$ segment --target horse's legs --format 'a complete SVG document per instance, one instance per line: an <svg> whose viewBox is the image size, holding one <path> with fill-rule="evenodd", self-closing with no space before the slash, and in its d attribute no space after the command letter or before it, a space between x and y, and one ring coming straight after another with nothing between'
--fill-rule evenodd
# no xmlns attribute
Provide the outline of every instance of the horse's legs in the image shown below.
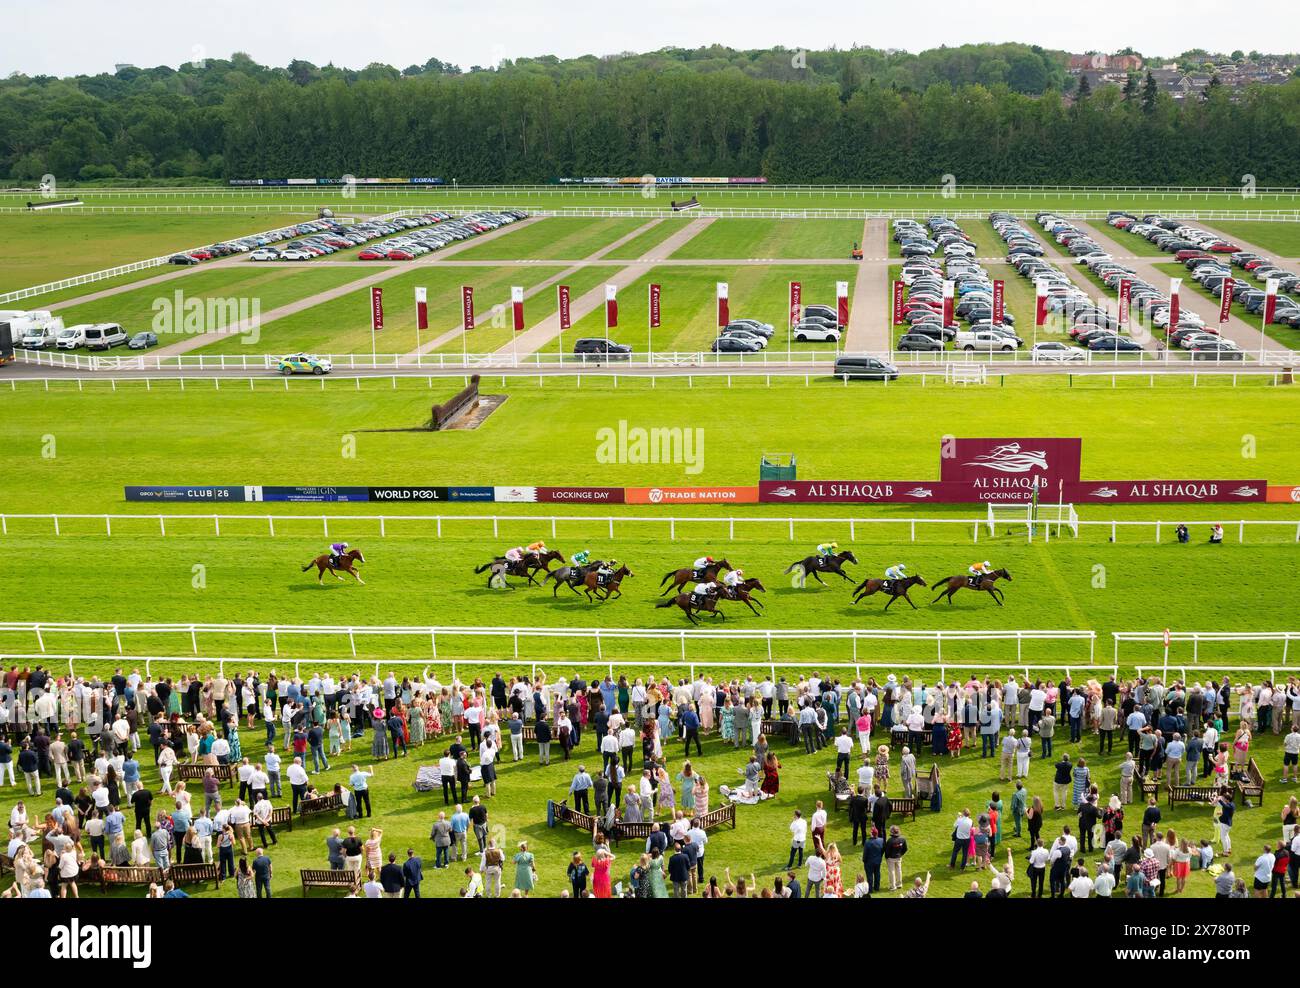
<svg viewBox="0 0 1300 988"><path fill-rule="evenodd" d="M911 605L913 609L917 609L915 604L910 600L910 597L905 590L901 596Z"/></svg>
<svg viewBox="0 0 1300 988"><path fill-rule="evenodd" d="M692 614L690 603L685 603L680 605L688 618L694 625L698 625L698 621Z"/></svg>
<svg viewBox="0 0 1300 988"><path fill-rule="evenodd" d="M812 571L813 578L817 580L817 582L823 586L826 586L825 582L821 578L818 572L816 570Z"/></svg>

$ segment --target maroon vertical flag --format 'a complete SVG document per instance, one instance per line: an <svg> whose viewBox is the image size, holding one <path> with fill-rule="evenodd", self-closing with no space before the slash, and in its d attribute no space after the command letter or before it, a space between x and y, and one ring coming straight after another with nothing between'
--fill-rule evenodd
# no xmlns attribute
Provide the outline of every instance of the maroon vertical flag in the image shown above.
<svg viewBox="0 0 1300 988"><path fill-rule="evenodd" d="M474 290L472 286L462 286L461 290L462 300L462 321L464 330L472 331L475 327Z"/></svg>
<svg viewBox="0 0 1300 988"><path fill-rule="evenodd" d="M800 319L802 306L801 301L801 282L789 282L789 326L793 327Z"/></svg>
<svg viewBox="0 0 1300 988"><path fill-rule="evenodd" d="M1047 290L1047 283L1039 280L1036 284L1036 294L1035 327L1040 328L1044 326L1046 322L1048 297Z"/></svg>
<svg viewBox="0 0 1300 988"><path fill-rule="evenodd" d="M837 308L837 323L840 328L847 327L849 320L848 281L836 281Z"/></svg>
<svg viewBox="0 0 1300 988"><path fill-rule="evenodd" d="M606 284L605 289L605 314L606 328L616 328L618 324L617 286L613 284Z"/></svg>
<svg viewBox="0 0 1300 988"><path fill-rule="evenodd" d="M648 289L648 325L651 329L661 327L661 284L649 284Z"/></svg>
<svg viewBox="0 0 1300 988"><path fill-rule="evenodd" d="M1228 324L1230 317L1233 287L1231 278L1225 278L1221 287L1221 302L1219 316L1219 324Z"/></svg>
<svg viewBox="0 0 1300 988"><path fill-rule="evenodd" d="M383 289L378 286L373 286L371 292L371 305L372 331L377 332L382 330L384 326L383 297Z"/></svg>
<svg viewBox="0 0 1300 988"><path fill-rule="evenodd" d="M1118 323L1121 330L1127 327L1129 320L1129 315L1131 292L1131 280L1122 278L1119 284L1118 303Z"/></svg>
<svg viewBox="0 0 1300 988"><path fill-rule="evenodd" d="M903 312L905 285L902 280L895 280L892 284L892 301L893 305L892 318L893 324L897 325L903 323L904 319L904 310Z"/></svg>
<svg viewBox="0 0 1300 988"><path fill-rule="evenodd" d="M1180 294L1181 278L1172 278L1170 285L1170 302L1168 318L1166 329L1166 335L1172 333L1177 329L1180 318Z"/></svg>
<svg viewBox="0 0 1300 988"><path fill-rule="evenodd" d="M1004 282L1000 280L994 280L992 284L992 321L993 325L998 325L1002 324L1004 317Z"/></svg>
<svg viewBox="0 0 1300 988"><path fill-rule="evenodd" d="M1266 294L1263 312L1263 325L1267 326L1273 322L1276 306L1277 295L1279 286L1279 278L1269 278L1266 282Z"/></svg>
<svg viewBox="0 0 1300 988"><path fill-rule="evenodd" d="M558 285L557 290L557 304L559 320L559 326L561 330L571 329L570 287L566 285Z"/></svg>
<svg viewBox="0 0 1300 988"><path fill-rule="evenodd" d="M427 297L427 288L423 287L415 287L415 296L417 320L417 330L428 330Z"/></svg>
<svg viewBox="0 0 1300 988"><path fill-rule="evenodd" d="M521 286L511 286L511 296L513 320L513 328L515 332L520 332L524 330L524 288Z"/></svg>
<svg viewBox="0 0 1300 988"><path fill-rule="evenodd" d="M729 290L728 283L724 282L719 282L716 286L717 312L717 325L719 329L729 324L729 301L728 296Z"/></svg>
<svg viewBox="0 0 1300 988"><path fill-rule="evenodd" d="M946 279L943 283L943 295L942 322L945 327L952 324L954 316L954 298L955 282Z"/></svg>

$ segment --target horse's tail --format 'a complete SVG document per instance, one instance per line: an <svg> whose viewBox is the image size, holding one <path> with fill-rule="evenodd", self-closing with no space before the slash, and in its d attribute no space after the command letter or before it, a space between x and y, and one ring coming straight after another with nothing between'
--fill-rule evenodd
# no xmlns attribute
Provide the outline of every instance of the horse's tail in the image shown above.
<svg viewBox="0 0 1300 988"><path fill-rule="evenodd" d="M301 572L307 572L315 564L315 560L311 560L309 563L302 567Z"/></svg>
<svg viewBox="0 0 1300 988"><path fill-rule="evenodd" d="M671 579L675 578L676 570L667 573L661 580L660 586L662 587L666 583Z"/></svg>
<svg viewBox="0 0 1300 988"><path fill-rule="evenodd" d="M676 597L658 602L654 605L656 609L661 609L670 607L676 605Z"/></svg>
<svg viewBox="0 0 1300 988"><path fill-rule="evenodd" d="M936 586L950 582L952 580L958 578L955 576L947 576L940 579L931 585Z"/></svg>
<svg viewBox="0 0 1300 988"><path fill-rule="evenodd" d="M800 561L792 564L783 571L783 575L788 574L797 569L803 569L803 562Z"/></svg>
<svg viewBox="0 0 1300 988"><path fill-rule="evenodd" d="M478 574L488 569L493 565L494 561L492 561L477 567L474 572Z"/></svg>

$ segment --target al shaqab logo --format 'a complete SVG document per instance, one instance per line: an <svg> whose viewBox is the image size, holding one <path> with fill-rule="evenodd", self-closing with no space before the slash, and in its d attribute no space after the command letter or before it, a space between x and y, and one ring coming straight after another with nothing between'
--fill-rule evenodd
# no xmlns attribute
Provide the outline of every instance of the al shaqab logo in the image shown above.
<svg viewBox="0 0 1300 988"><path fill-rule="evenodd" d="M962 465L969 466L982 467L1006 473L1025 473L1034 469L1047 470L1048 466L1045 450L1023 450L1018 442L996 446L990 453L978 455L973 461L967 461Z"/></svg>

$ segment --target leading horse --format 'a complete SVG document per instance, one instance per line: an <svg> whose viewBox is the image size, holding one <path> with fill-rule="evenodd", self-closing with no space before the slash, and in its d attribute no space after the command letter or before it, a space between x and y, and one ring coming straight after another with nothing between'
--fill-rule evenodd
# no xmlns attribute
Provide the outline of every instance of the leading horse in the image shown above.
<svg viewBox="0 0 1300 988"><path fill-rule="evenodd" d="M963 575L956 575L937 581L935 587L943 587L941 591L931 603L935 603L946 596L949 604L951 604L953 595L959 590L965 587L973 590L987 592L999 605L1003 606L1003 593L995 585L1000 578L1011 582L1012 576L1004 567L981 576Z"/></svg>
<svg viewBox="0 0 1300 988"><path fill-rule="evenodd" d="M306 572L311 569L313 565L318 569L318 583L322 583L324 573L329 570L338 580L342 581L343 577L339 575L340 571L352 575L359 585L364 585L364 581L360 577L354 565L366 562L362 553L359 549L351 549L334 562L331 553L326 553L316 557L303 567L301 571Z"/></svg>
<svg viewBox="0 0 1300 988"><path fill-rule="evenodd" d="M782 572L786 574L796 571L795 584L801 588L806 586L806 576L811 573L818 583L826 585L819 573L835 573L851 583L851 578L843 572L842 565L847 562L857 565L858 561L851 550L844 550L830 556L810 556L792 564Z"/></svg>

